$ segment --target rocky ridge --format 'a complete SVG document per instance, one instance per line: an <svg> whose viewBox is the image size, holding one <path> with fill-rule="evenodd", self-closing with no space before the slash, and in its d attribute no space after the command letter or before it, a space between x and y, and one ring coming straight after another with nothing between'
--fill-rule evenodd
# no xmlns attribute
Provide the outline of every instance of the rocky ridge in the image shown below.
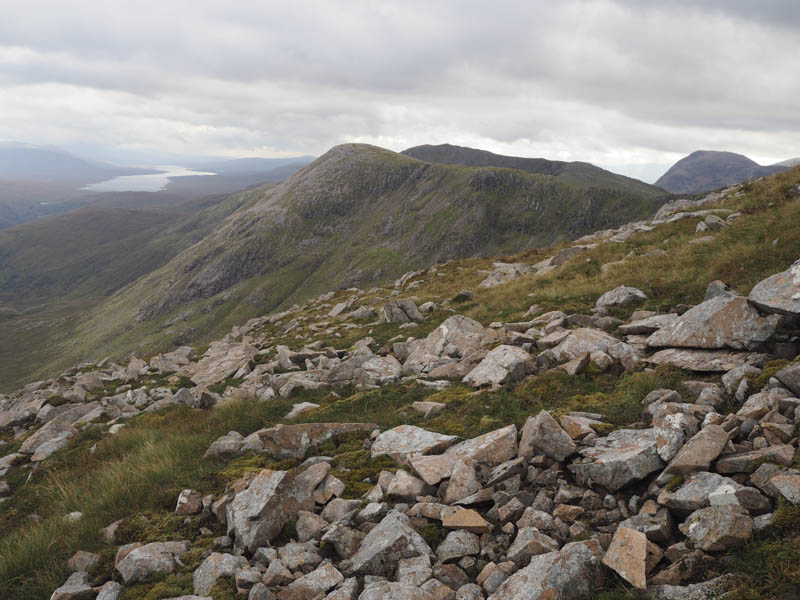
<svg viewBox="0 0 800 600"><path fill-rule="evenodd" d="M530 321L481 324L445 306L417 306L411 292L425 280L436 277L437 267L404 276L384 291L379 308L359 304L365 293L353 288L347 300L331 307L327 293L311 302L316 320L299 316L307 306L248 321L200 354L190 347L121 365L110 362L76 367L55 380L36 382L0 400L0 428L24 440L16 451L0 458L0 477L13 468L33 468L66 446L83 430L97 426L112 436L133 416L179 404L210 411L242 394L267 402L306 390L369 389L402 382L444 390L458 380L475 389L498 388L556 369L575 376L588 370L631 372L667 363L699 376L679 390L658 388L641 398L642 423L610 432L602 414L571 411L561 415L545 410L530 415L519 430L513 423L467 440L406 424L382 431L372 423L294 423L265 428L246 435L233 431L212 443L206 457L224 461L252 454L297 461L293 468L250 471L214 497L187 488L176 499L175 511L192 528L214 522L225 529L193 573L194 598L207 598L219 580L230 579L240 595L251 599L526 598L581 598L613 574L658 598L721 598L731 577L697 581L719 559L766 529L782 504L800 505L800 471L794 470L800 418L800 367L795 363L800 299L799 263L762 281L745 298L712 281L703 303L674 312L635 311L626 322L615 322L611 309L640 304L647 294L624 285L602 294L591 313L574 315L530 309ZM92 553L79 553L70 561L75 572L51 597L116 599L131 585L155 575L179 571L190 544L178 538L167 542L135 543L118 547L112 581L90 581ZM410 333L436 311L451 313L424 337L400 339L379 348L368 336L344 350L312 341L290 349L262 332L323 331L333 323L358 318L395 323ZM667 206L652 220L594 234L536 265L498 266L487 276L488 288L580 258L588 245L621 242L634 233L686 218L709 218L699 202ZM330 456L307 456L314 447L353 435L372 456L390 456L398 468L381 472L361 500L344 498L345 485ZM414 409L429 418L449 409L448 405L422 401ZM758 390L754 384L776 357L786 361ZM316 406L296 404L291 415L297 419ZM421 536L431 526L442 532L440 540ZM295 528L289 540L281 535L290 522Z"/></svg>

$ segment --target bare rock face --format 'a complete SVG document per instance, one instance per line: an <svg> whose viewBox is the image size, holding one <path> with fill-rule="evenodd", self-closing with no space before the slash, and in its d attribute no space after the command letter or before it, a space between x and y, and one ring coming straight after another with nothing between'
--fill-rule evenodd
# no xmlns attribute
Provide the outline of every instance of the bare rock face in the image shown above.
<svg viewBox="0 0 800 600"><path fill-rule="evenodd" d="M598 440L594 446L579 451L585 462L575 462L568 467L575 475L579 483L586 485L600 485L611 491L617 490L631 482L643 478L662 467L663 463L658 453L657 444L658 432L654 429L642 430L618 430Z"/></svg>
<svg viewBox="0 0 800 600"><path fill-rule="evenodd" d="M358 598L358 600L436 600L436 597L425 590L409 584L397 582L388 582L367 587Z"/></svg>
<svg viewBox="0 0 800 600"><path fill-rule="evenodd" d="M201 596L208 595L220 577L228 577L233 576L237 569L247 567L249 562L243 557L239 557L228 554L223 554L213 551L193 573L193 585L194 593Z"/></svg>
<svg viewBox="0 0 800 600"><path fill-rule="evenodd" d="M680 450L664 471L669 474L685 474L698 471L707 471L712 463L721 453L728 441L728 432L718 425L708 425L691 438Z"/></svg>
<svg viewBox="0 0 800 600"><path fill-rule="evenodd" d="M679 488L671 490L662 489L658 497L659 504L679 513L690 513L701 508L708 507L710 503L709 496L723 485L731 486L740 505L755 513L766 512L770 506L769 500L762 495L756 488L740 485L730 478L714 473L702 471L691 475Z"/></svg>
<svg viewBox="0 0 800 600"><path fill-rule="evenodd" d="M212 343L208 350L193 368L192 381L199 386L208 386L224 380L232 376L243 366L252 362L258 352L257 349L247 344L222 340Z"/></svg>
<svg viewBox="0 0 800 600"><path fill-rule="evenodd" d="M314 504L312 495L315 488L325 477L330 467L329 463L317 463L304 471L296 472L262 470L252 481L247 489L239 493L226 508L228 535L234 537L237 547L251 552L275 538L281 530L285 523L295 518L299 510L311 510Z"/></svg>
<svg viewBox="0 0 800 600"><path fill-rule="evenodd" d="M636 288L623 285L607 292L600 296L596 302L596 308L600 308L612 306L624 306L646 300L648 295Z"/></svg>
<svg viewBox="0 0 800 600"><path fill-rule="evenodd" d="M333 588L344 580L343 576L332 564L328 563L321 566L301 577L293 582L278 594L278 600L303 600L316 598Z"/></svg>
<svg viewBox="0 0 800 600"><path fill-rule="evenodd" d="M145 579L151 575L158 573L171 573L180 567L179 559L188 549L188 542L155 542L148 544L141 545L129 550L123 546L117 554L116 569L121 575L126 584L134 583Z"/></svg>
<svg viewBox="0 0 800 600"><path fill-rule="evenodd" d="M650 347L681 347L685 348L755 350L775 334L776 323L774 319L762 317L754 307L743 297L729 294L714 297L694 307L679 317L671 324L660 329L648 338L647 343Z"/></svg>
<svg viewBox="0 0 800 600"><path fill-rule="evenodd" d="M304 423L292 425L277 425L271 428L259 430L246 439L257 438L259 447L252 450L262 451L279 460L292 458L297 459L303 459L308 449L336 436L361 431L373 431L378 425L366 423Z"/></svg>
<svg viewBox="0 0 800 600"><path fill-rule="evenodd" d="M752 537L753 520L744 509L737 506L726 505L724 506L713 506L695 511L679 528L681 532L693 541L695 547L704 551L722 551L739 546L747 542Z"/></svg>
<svg viewBox="0 0 800 600"><path fill-rule="evenodd" d="M357 552L350 560L346 567L342 564L342 568L348 575L377 575L392 576L397 564L402 559L423 555L433 555L432 550L425 541L410 524L408 517L397 511L393 510L376 526L367 534Z"/></svg>
<svg viewBox="0 0 800 600"><path fill-rule="evenodd" d="M683 348L668 348L659 351L646 359L650 363L658 365L668 364L687 370L699 372L726 372L736 368L748 366L760 366L767 363L770 359L767 355L757 353L739 352L728 350L710 350Z"/></svg>
<svg viewBox="0 0 800 600"><path fill-rule="evenodd" d="M800 396L800 363L795 364L791 364L776 373L776 377L780 382L794 393Z"/></svg>
<svg viewBox="0 0 800 600"><path fill-rule="evenodd" d="M408 464L409 458L430 454L441 453L452 445L458 438L454 436L440 434L410 425L402 425L380 433L371 447L371 454L373 458L382 455L387 455L402 464Z"/></svg>
<svg viewBox="0 0 800 600"><path fill-rule="evenodd" d="M493 269L489 274L478 286L482 288L490 288L515 279L522 275L526 274L532 270L531 266L523 263L510 263L494 262Z"/></svg>
<svg viewBox="0 0 800 600"><path fill-rule="evenodd" d="M751 291L748 298L754 305L767 312L791 315L800 315L800 259L787 270L767 278L758 283Z"/></svg>
<svg viewBox="0 0 800 600"><path fill-rule="evenodd" d="M543 454L561 462L576 452L577 447L570 436L547 411L542 410L536 417L529 417L523 427L519 448L519 456L530 459L536 454Z"/></svg>
<svg viewBox="0 0 800 600"><path fill-rule="evenodd" d="M382 308L379 314L380 322L404 324L414 321L420 321L424 318L413 301L405 299L401 300L387 302Z"/></svg>
<svg viewBox="0 0 800 600"><path fill-rule="evenodd" d="M532 366L532 356L520 347L507 345L500 345L489 352L483 360L463 378L463 382L474 387L491 386L520 380L527 375Z"/></svg>
<svg viewBox="0 0 800 600"><path fill-rule="evenodd" d="M458 360L475 351L480 350L490 334L480 323L461 315L454 315L443 322L423 340L418 341L403 365L403 375L423 374L432 371L436 368Z"/></svg>
<svg viewBox="0 0 800 600"><path fill-rule="evenodd" d="M469 458L481 463L491 466L495 466L512 459L518 455L517 432L516 426L512 424L508 426L460 443L448 449L446 454Z"/></svg>
<svg viewBox="0 0 800 600"><path fill-rule="evenodd" d="M515 573L503 582L488 599L492 600L574 600L582 597L596 588L599 571L597 567L600 561L601 553L600 546L594 541L576 542L567 544L558 552L551 552L533 557L529 565Z"/></svg>
<svg viewBox="0 0 800 600"><path fill-rule="evenodd" d="M639 360L639 355L633 347L598 329L586 328L579 328L571 331L565 339L552 349L555 359L559 361L576 359L587 353L592 354L603 353L618 361L627 368L635 366Z"/></svg>
<svg viewBox="0 0 800 600"><path fill-rule="evenodd" d="M628 582L640 589L646 589L647 538L643 533L623 527L618 527L607 551L603 558L603 563L615 571Z"/></svg>

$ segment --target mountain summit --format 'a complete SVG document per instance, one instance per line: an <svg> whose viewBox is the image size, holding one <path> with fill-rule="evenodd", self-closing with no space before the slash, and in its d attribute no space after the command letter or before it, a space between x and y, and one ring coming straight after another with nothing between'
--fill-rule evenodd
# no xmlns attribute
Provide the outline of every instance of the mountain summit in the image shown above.
<svg viewBox="0 0 800 600"><path fill-rule="evenodd" d="M674 193L691 194L714 190L786 170L788 166L780 165L762 166L745 156L729 152L698 150L677 162L663 175L656 181L655 185Z"/></svg>

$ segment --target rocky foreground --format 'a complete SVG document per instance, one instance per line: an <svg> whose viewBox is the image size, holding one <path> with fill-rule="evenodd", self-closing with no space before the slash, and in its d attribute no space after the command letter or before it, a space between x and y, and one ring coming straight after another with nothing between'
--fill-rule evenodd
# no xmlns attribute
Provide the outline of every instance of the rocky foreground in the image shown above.
<svg viewBox="0 0 800 600"><path fill-rule="evenodd" d="M408 333L441 307L428 302L418 307L409 292L437 270L406 275L378 304L360 304L366 294L355 289L347 299L331 307L332 293L311 303L317 317L309 318L306 306L246 323L199 355L190 347L126 364L82 365L54 380L39 382L1 400L0 428L24 440L17 450L0 458L0 478L11 468L35 468L86 428L101 427L113 436L130 416L180 403L207 411L237 395L286 399L299 389L373 388L404 381L443 390L457 380L477 389L502 387L556 368L574 376L588 369L634 371L669 364L697 374L678 389L658 389L642 397L642 423L614 430L599 413L531 414L520 430L513 424L467 440L406 424L382 431L372 423L294 423L265 428L248 435L233 431L212 443L205 456L224 461L257 454L299 463L294 469L249 471L216 496L185 489L176 500L175 512L190 527L223 527L226 534L215 539L193 576L194 600L209 598L221 580L233 581L236 593L251 600L508 599L552 600L589 597L615 577L662 600L723 598L735 576L704 577L718 571L721 557L771 526L774 514L786 505L800 505L800 470L795 470L800 418L800 367L797 338L800 315L800 260L788 270L765 279L742 297L711 281L704 302L672 312L635 311L626 322L610 316L615 307L636 305L647 298L643 291L623 285L600 296L590 314L543 313L533 305L525 322L496 322L487 327L454 311L423 339L401 338L381 348L368 336L345 350L310 341L293 349L275 342L275 335L324 333L334 321L360 320L399 324ZM52 596L53 600L92 598L114 600L135 583L180 570L191 545L187 539L123 545L116 550L113 579L99 585L88 576L101 557L81 551L69 561L74 573ZM310 452L329 440L356 439L373 457L388 456L397 466L371 479L364 497L350 500L332 458ZM498 263L483 285L500 285L523 274L550 269L581 254L580 244L536 265ZM730 222L710 212L676 212L674 207L649 224L638 224L581 241L599 243L687 215L703 218L699 230L715 231ZM446 403L417 402L413 409L430 419L449 409ZM317 404L297 403L287 418L299 418ZM118 523L110 523L104 533L113 543ZM437 539L421 535L432 526L443 534ZM781 368L763 369L782 358ZM0 494L13 492L0 482Z"/></svg>

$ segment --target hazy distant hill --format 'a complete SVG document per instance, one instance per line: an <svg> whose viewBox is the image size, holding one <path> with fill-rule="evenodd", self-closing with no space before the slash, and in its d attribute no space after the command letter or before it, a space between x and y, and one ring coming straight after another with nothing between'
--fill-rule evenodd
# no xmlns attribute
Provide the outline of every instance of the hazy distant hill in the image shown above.
<svg viewBox="0 0 800 600"><path fill-rule="evenodd" d="M780 164L763 167L745 156L729 152L698 150L680 160L655 182L656 185L673 193L692 194L714 190L786 170L790 166Z"/></svg>
<svg viewBox="0 0 800 600"><path fill-rule="evenodd" d="M614 188L650 196L661 195L664 191L636 179L616 174L586 162L574 162L556 161L540 158L529 158L499 155L483 150L447 144L440 145L425 145L409 148L401 153L431 163L472 166L477 167L502 167L522 170L531 173L550 175L566 183L582 186Z"/></svg>
<svg viewBox="0 0 800 600"><path fill-rule="evenodd" d="M32 180L41 182L70 181L82 182L99 181L117 176L156 173L161 172L153 169L143 169L131 167L124 167L80 158L56 148L5 142L0 144L0 179L15 180Z"/></svg>
<svg viewBox="0 0 800 600"><path fill-rule="evenodd" d="M305 156L282 158L245 158L225 160L201 162L192 166L194 169L213 172L226 175L272 172L281 167L293 165L303 166L313 161L315 157L306 155Z"/></svg>

